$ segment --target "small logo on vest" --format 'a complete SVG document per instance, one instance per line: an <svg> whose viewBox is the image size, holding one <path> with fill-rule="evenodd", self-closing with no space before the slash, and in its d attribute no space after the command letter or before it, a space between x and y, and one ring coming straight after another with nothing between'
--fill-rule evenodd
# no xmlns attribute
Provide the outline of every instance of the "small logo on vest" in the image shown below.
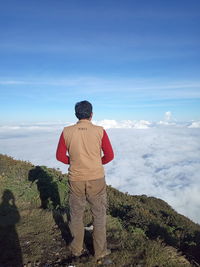
<svg viewBox="0 0 200 267"><path fill-rule="evenodd" d="M79 127L78 130L87 130L87 128L83 127Z"/></svg>

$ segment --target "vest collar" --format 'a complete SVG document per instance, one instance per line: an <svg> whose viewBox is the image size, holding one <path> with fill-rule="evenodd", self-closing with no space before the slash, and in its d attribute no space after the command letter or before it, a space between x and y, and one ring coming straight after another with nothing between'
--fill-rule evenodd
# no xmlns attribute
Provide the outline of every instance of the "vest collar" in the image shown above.
<svg viewBox="0 0 200 267"><path fill-rule="evenodd" d="M78 121L77 124L82 123L87 123L91 124L91 121L86 119L82 119Z"/></svg>

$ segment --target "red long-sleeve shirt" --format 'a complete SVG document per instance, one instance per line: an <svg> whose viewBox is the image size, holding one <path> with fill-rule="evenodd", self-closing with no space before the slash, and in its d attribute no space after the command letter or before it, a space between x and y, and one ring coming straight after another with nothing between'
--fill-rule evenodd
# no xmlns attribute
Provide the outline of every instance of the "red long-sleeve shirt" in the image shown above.
<svg viewBox="0 0 200 267"><path fill-rule="evenodd" d="M109 139L107 134L105 130L103 132L103 136L102 141L101 148L104 154L102 158L102 164L106 164L112 160L113 160L114 156L113 150ZM67 154L68 148L67 150L67 145L65 142L63 134L63 132L60 137L56 153L56 156L57 160L62 162L65 164L70 164L70 158Z"/></svg>

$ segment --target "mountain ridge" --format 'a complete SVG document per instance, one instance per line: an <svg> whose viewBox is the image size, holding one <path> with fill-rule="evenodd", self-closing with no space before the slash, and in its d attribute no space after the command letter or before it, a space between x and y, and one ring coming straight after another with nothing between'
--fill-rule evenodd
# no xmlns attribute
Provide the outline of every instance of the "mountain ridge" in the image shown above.
<svg viewBox="0 0 200 267"><path fill-rule="evenodd" d="M57 169L48 168L45 166L35 166L29 162L16 160L6 155L0 154L0 196L2 200L0 209L0 232L0 240L6 240L6 245L0 241L1 253L1 258L0 262L2 266L17 267L22 263L26 265L30 263L34 266L45 266L46 263L50 266L68 266L71 264L77 266L94 266L93 257L89 256L84 262L74 262L71 258L66 246L70 241L70 235L68 227L69 216L67 175L62 173ZM108 195L108 210L107 221L108 243L112 251L111 258L113 263L111 266L142 266L146 267L165 266L200 266L200 226L184 216L179 214L174 210L163 200L144 195L136 196L123 193L108 185L107 189ZM86 230L85 235L85 243L88 250L93 254L91 231ZM84 219L85 226L90 226L92 223L92 218L88 205L86 208ZM9 236L5 235L9 230L13 234ZM16 258L18 262L16 266Z"/></svg>

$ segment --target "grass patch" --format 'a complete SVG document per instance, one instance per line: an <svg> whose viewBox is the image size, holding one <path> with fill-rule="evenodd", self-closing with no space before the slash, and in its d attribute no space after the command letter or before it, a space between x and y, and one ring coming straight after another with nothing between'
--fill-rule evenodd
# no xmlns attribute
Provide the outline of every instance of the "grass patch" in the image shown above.
<svg viewBox="0 0 200 267"><path fill-rule="evenodd" d="M63 175L59 170L48 168L44 166L34 166L28 162L18 161L4 155L0 155L0 265L7 267L17 267L23 264L32 264L32 266L43 266L48 263L51 266L67 266L71 265L80 266L95 266L94 260L92 256L86 259L85 262L74 262L70 257L67 245L70 241L70 235L68 227L68 188L67 175ZM187 218L177 213L165 202L160 199L144 196L133 196L124 194L109 186L107 189L108 197L107 234L108 244L112 251L110 258L113 263L109 266L123 266L152 267L199 266L200 260L199 256L200 246L200 226ZM85 225L89 225L93 222L89 207L87 205L84 220ZM85 236L86 245L92 246L91 237L91 233L87 232Z"/></svg>

